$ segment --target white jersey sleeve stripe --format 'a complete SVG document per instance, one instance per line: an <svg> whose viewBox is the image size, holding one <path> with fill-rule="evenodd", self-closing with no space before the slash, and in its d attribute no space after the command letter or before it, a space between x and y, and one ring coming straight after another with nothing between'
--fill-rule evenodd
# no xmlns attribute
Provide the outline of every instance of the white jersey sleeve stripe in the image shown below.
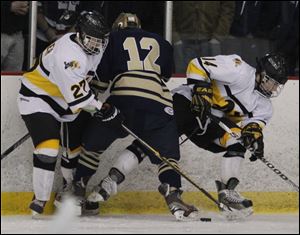
<svg viewBox="0 0 300 235"><path fill-rule="evenodd" d="M245 115L248 115L249 118L253 117L253 113L248 111L242 103L232 94L231 90L228 85L224 85L226 91L228 96L239 106Z"/></svg>

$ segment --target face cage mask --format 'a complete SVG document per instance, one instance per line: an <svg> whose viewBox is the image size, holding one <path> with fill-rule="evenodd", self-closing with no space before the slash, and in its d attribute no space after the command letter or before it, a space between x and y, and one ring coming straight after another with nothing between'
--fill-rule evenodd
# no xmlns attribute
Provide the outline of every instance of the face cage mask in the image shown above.
<svg viewBox="0 0 300 235"><path fill-rule="evenodd" d="M83 37L82 41L81 39L79 40L81 45L87 54L94 55L98 54L101 52L103 53L108 43L108 37L100 38L93 37L85 34L83 34L82 39Z"/></svg>
<svg viewBox="0 0 300 235"><path fill-rule="evenodd" d="M267 75L263 72L260 76L261 76L261 80L259 84L258 85L258 92L263 96L267 98L271 98L276 97L280 94L284 86L284 84L281 84L272 78Z"/></svg>

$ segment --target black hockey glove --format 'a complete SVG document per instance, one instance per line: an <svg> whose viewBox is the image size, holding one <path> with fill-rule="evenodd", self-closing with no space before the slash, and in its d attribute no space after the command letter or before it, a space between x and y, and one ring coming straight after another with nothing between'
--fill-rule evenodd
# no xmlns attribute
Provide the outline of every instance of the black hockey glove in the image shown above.
<svg viewBox="0 0 300 235"><path fill-rule="evenodd" d="M259 124L252 122L253 123L249 123L242 129L241 134L240 140L241 140L245 148L251 151L252 153L251 158L250 156L250 161L256 161L258 157L259 158L263 158L264 154L264 146L262 129L259 125Z"/></svg>
<svg viewBox="0 0 300 235"><path fill-rule="evenodd" d="M120 127L124 120L124 117L116 107L108 103L104 103L101 109L102 110L97 110L97 111L94 115L94 117L98 118L103 124L109 126Z"/></svg>
<svg viewBox="0 0 300 235"><path fill-rule="evenodd" d="M213 91L210 83L203 81L200 82L194 85L192 96L191 109L193 113L199 117L201 121L205 121L206 120L208 113L209 115L211 111L212 103Z"/></svg>

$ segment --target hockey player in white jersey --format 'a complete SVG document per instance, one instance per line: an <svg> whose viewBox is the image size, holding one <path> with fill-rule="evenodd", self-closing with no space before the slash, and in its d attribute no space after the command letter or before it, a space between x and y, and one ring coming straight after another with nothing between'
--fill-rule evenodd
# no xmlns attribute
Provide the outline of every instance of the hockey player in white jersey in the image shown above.
<svg viewBox="0 0 300 235"><path fill-rule="evenodd" d="M253 148L253 154L249 160L254 161L264 155L263 127L268 124L272 116L272 104L269 98L278 96L287 80L285 59L279 55L270 54L257 61L257 68L253 68L241 59L239 55L218 56L193 59L189 64L187 70L187 83L173 90L174 108L179 135L186 134L193 143L202 148L215 153L225 152L222 159L220 180L216 180L219 202L239 211L232 216L246 217L252 214L252 201L244 198L235 190L239 182L240 168L247 148ZM117 193L117 183L108 174L101 182L97 189L89 196L88 200L106 201L109 197ZM210 114L217 116L235 132L241 132L240 142L233 138L220 127L209 119ZM129 161L125 161L126 151L120 155L112 168L117 168L126 175L129 173L128 168ZM135 161L140 163L144 154L135 151L131 156L136 159Z"/></svg>
<svg viewBox="0 0 300 235"><path fill-rule="evenodd" d="M72 136L65 138L66 145L69 159L62 159L62 171L64 179L70 181L71 175L71 168L76 167L76 158L80 151L80 138L82 129L89 115L83 114L82 110L92 113L101 112L102 104L95 96L89 86L89 82L93 77L96 69L101 60L103 54L108 42L109 30L102 15L95 11L90 12L82 12L75 26L77 33L69 33L53 43L44 50L42 54L38 57L34 66L27 72L23 75L21 87L18 98L18 104L20 113L31 136L35 148L33 154L33 180L34 198L30 205L30 209L35 213L41 214L46 203L50 198L54 176L55 166L59 150L61 136L60 135L61 123L69 123L68 131Z"/></svg>
<svg viewBox="0 0 300 235"><path fill-rule="evenodd" d="M204 58L195 58L189 64L187 70L187 85L183 85L174 90L174 107L179 133L190 137L191 141L198 146L209 151L217 153L225 151L221 163L221 171L220 180L216 180L219 202L241 211L236 215L243 216L247 216L252 214L253 201L243 198L235 189L239 182L241 164L247 148L253 151L250 160L253 161L264 156L263 128L269 123L272 116L272 104L270 98L278 96L287 80L286 65L284 58L280 55L272 54L265 56L257 61L257 69L252 67L244 61L237 55L219 56ZM237 132L241 134L240 140L236 140L227 133L216 124L209 119L210 114L217 116L230 127L233 132Z"/></svg>

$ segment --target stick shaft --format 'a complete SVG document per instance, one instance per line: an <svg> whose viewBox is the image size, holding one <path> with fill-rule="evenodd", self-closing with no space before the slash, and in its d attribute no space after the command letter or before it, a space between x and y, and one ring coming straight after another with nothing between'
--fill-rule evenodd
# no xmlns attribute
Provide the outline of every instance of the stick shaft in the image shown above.
<svg viewBox="0 0 300 235"><path fill-rule="evenodd" d="M16 142L14 144L1 154L1 160L8 156L9 154L22 144L30 137L29 133L28 133L25 135L20 139Z"/></svg>
<svg viewBox="0 0 300 235"><path fill-rule="evenodd" d="M136 135L129 129L126 126L122 124L122 127L132 136L148 149L154 153L156 157L157 157L162 161L164 162L178 173L203 193L217 205L218 207L223 208L224 206L224 205L220 203L215 199L205 190L199 186L191 179L177 167L176 167L166 158L160 155L160 153L153 148L151 146L141 139ZM229 209L230 211L230 208Z"/></svg>

